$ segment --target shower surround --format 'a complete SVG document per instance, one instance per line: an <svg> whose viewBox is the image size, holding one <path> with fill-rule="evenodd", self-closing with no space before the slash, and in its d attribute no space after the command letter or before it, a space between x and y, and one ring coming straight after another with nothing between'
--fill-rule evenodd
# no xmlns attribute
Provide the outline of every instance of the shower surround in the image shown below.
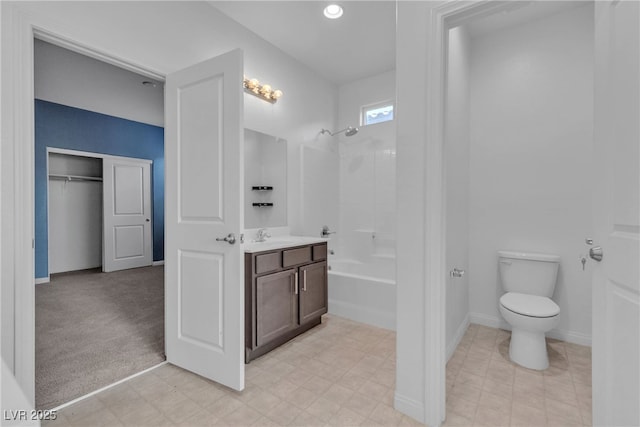
<svg viewBox="0 0 640 427"><path fill-rule="evenodd" d="M396 235L395 223L396 179L395 121L390 121L366 126L360 126L358 134L348 137L342 135L337 138L340 164L339 189L339 226L330 243L330 249L334 249L334 254L329 256L329 312L335 314L389 329L395 329L395 305L396 295L395 276L396 268L395 257ZM340 129L351 123L358 123L361 107L394 98L394 73L390 72L341 87L340 93ZM376 87L376 91L368 90Z"/></svg>

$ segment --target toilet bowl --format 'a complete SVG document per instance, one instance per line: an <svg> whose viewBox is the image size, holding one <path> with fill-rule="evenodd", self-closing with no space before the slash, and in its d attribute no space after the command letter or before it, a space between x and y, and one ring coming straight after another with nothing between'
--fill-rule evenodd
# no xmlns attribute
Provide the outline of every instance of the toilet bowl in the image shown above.
<svg viewBox="0 0 640 427"><path fill-rule="evenodd" d="M545 333L557 326L559 319L560 308L550 298L509 292L503 295L500 299L499 309L503 317L512 327L510 347L510 357L512 361L530 369L541 370L548 368L549 364L545 337Z"/></svg>
<svg viewBox="0 0 640 427"><path fill-rule="evenodd" d="M512 361L520 365L531 369L542 370L548 368L549 364L545 338L545 333L557 326L559 320L560 308L551 298L555 286L560 258L556 255L508 251L498 251L499 269L503 287L506 293L501 296L499 302L499 310L504 319L511 325L512 331L509 355Z"/></svg>

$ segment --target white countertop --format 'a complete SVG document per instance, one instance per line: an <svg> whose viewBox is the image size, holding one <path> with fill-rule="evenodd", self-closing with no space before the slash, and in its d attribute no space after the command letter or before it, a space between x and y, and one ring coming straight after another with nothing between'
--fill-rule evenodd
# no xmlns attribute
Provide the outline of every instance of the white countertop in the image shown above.
<svg viewBox="0 0 640 427"><path fill-rule="evenodd" d="M265 242L256 242L252 240L246 242L242 244L242 248L245 253L252 253L273 250L305 245L328 242L328 238L300 236L295 236L287 235L285 236L276 236L267 238Z"/></svg>

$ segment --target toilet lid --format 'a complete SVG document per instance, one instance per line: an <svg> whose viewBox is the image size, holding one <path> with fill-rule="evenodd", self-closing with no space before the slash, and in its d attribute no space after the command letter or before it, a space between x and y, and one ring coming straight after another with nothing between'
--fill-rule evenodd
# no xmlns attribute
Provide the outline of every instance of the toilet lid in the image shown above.
<svg viewBox="0 0 640 427"><path fill-rule="evenodd" d="M515 313L531 317L552 317L557 315L561 312L559 306L549 298L545 297L518 293L510 292L505 294L500 298L500 302L503 307Z"/></svg>

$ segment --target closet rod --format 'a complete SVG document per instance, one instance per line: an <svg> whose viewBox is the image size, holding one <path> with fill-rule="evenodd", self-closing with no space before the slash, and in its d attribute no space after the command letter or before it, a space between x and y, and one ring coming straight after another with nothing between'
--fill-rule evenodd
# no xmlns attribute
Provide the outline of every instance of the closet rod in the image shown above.
<svg viewBox="0 0 640 427"><path fill-rule="evenodd" d="M104 178L98 177L93 177L74 175L51 174L49 174L49 178L56 179L61 179L67 181L87 181L102 182Z"/></svg>

